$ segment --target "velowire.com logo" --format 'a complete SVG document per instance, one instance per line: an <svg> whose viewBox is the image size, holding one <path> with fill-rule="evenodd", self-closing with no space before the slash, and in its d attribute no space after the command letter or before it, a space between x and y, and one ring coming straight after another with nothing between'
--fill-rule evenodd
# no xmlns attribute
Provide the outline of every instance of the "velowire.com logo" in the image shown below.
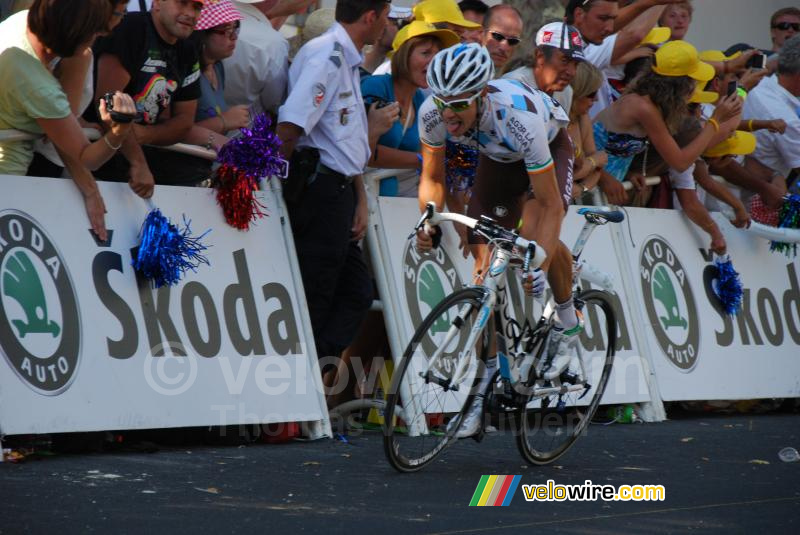
<svg viewBox="0 0 800 535"><path fill-rule="evenodd" d="M0 351L19 377L36 392L47 395L57 395L68 388L75 376L79 361L81 342L80 320L76 294L63 257L42 227L31 216L16 210L0 211Z"/></svg>
<svg viewBox="0 0 800 535"><path fill-rule="evenodd" d="M697 363L699 344L699 324L696 304L687 273L674 250L663 237L653 235L648 237L642 248L640 260L640 276L644 301L649 319L659 345L671 363L683 371L691 371Z"/></svg>
<svg viewBox="0 0 800 535"><path fill-rule="evenodd" d="M483 475L480 480L472 496L469 506L509 506L521 479L521 475Z"/></svg>

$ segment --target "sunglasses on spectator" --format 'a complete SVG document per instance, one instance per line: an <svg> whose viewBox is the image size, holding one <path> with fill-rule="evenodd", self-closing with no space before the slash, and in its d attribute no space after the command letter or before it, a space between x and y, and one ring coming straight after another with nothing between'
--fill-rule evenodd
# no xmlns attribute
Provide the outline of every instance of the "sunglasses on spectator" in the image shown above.
<svg viewBox="0 0 800 535"><path fill-rule="evenodd" d="M445 101L433 94L433 100L438 110L442 112L449 107L454 113L460 113L466 111L470 106L472 102L480 96L480 91L468 98L449 101Z"/></svg>
<svg viewBox="0 0 800 535"><path fill-rule="evenodd" d="M780 22L773 25L772 26L773 29L778 29L782 31L786 31L790 29L794 30L796 32L800 32L800 23L794 22Z"/></svg>
<svg viewBox="0 0 800 535"><path fill-rule="evenodd" d="M223 27L217 27L210 30L211 33L218 35L223 35L230 39L234 38L238 38L240 31L240 22L236 21L233 26Z"/></svg>
<svg viewBox="0 0 800 535"><path fill-rule="evenodd" d="M520 43L521 39L517 37L508 37L498 32L489 30L489 35L495 40L499 42L507 41L510 46L516 46Z"/></svg>

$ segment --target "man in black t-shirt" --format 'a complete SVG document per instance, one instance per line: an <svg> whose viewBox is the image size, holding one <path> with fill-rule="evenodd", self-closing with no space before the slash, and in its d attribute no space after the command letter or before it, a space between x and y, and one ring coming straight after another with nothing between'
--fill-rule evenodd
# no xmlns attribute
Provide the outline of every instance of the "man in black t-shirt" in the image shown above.
<svg viewBox="0 0 800 535"><path fill-rule="evenodd" d="M203 4L203 0L154 0L151 12L129 13L108 37L98 40L95 50L97 72L95 94L96 100L109 91L120 90L132 95L141 115L140 123L134 126L134 136L129 136L122 146L121 152L96 173L98 177L110 180L129 180L133 190L145 196L152 194L154 183L176 185L194 185L208 177L211 161L152 147L172 145L183 140L193 125L198 98L200 94L198 57L194 44L186 39L191 35ZM93 109L87 112L87 119L92 120Z"/></svg>

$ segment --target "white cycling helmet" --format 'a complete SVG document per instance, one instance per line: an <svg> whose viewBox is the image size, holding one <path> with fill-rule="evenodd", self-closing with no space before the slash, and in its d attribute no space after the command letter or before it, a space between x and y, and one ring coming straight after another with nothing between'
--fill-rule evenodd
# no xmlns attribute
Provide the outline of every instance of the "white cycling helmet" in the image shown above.
<svg viewBox="0 0 800 535"><path fill-rule="evenodd" d="M494 76L494 65L487 48L475 43L454 45L437 53L429 65L427 75L427 82L432 92L438 96L447 97L481 90Z"/></svg>

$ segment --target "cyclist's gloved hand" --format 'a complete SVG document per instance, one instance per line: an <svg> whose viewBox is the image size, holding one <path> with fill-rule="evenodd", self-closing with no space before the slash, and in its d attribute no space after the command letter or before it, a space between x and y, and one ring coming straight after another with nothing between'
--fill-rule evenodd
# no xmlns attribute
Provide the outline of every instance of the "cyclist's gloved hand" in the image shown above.
<svg viewBox="0 0 800 535"><path fill-rule="evenodd" d="M417 233L417 241L416 246L418 251L427 251L440 245L442 235L441 230L438 226L430 226L426 224L423 229L420 229Z"/></svg>
<svg viewBox="0 0 800 535"><path fill-rule="evenodd" d="M543 296L546 285L546 273L538 268L526 274L522 284L526 295L538 298Z"/></svg>

